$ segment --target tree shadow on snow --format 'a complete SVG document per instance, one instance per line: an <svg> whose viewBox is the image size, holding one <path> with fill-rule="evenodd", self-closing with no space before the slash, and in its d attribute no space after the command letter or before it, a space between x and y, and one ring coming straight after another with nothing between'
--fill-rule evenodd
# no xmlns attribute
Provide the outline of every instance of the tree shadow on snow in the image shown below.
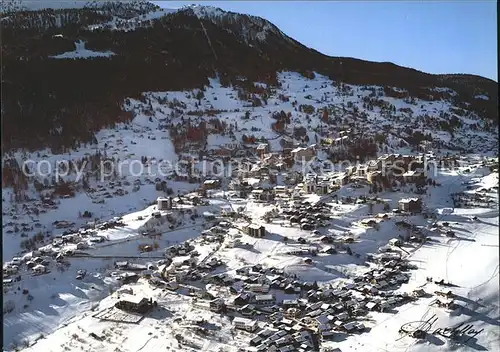
<svg viewBox="0 0 500 352"><path fill-rule="evenodd" d="M475 239L462 237L457 236L456 235L455 240L465 241L472 242L476 242L476 240Z"/></svg>
<svg viewBox="0 0 500 352"><path fill-rule="evenodd" d="M344 333L342 333L338 332L340 333L335 333L332 338L328 339L329 341L338 342L336 343L344 341L348 338L348 335Z"/></svg>
<svg viewBox="0 0 500 352"><path fill-rule="evenodd" d="M436 240L432 240L434 241L428 241L423 244L421 248L441 247L443 247L447 246L447 245L440 242Z"/></svg>
<svg viewBox="0 0 500 352"><path fill-rule="evenodd" d="M484 307L484 305L480 304L480 303L470 299L466 297L455 294L453 298L458 301L462 301L466 303L476 307Z"/></svg>
<svg viewBox="0 0 500 352"><path fill-rule="evenodd" d="M450 224L449 228L454 230L457 231L465 233L471 233L469 234L473 233L473 232L467 229L457 226L451 226Z"/></svg>
<svg viewBox="0 0 500 352"><path fill-rule="evenodd" d="M51 296L50 305L59 307L63 307L67 305L67 302L59 297L60 296L55 296L57 297L52 297Z"/></svg>
<svg viewBox="0 0 500 352"><path fill-rule="evenodd" d="M47 316L59 316L59 313L52 307L48 305L42 305L44 306L40 306L33 310L35 312L41 313Z"/></svg>
<svg viewBox="0 0 500 352"><path fill-rule="evenodd" d="M157 320L161 320L172 317L173 315L169 310L164 307L160 306L158 306L148 314L148 317Z"/></svg>
<svg viewBox="0 0 500 352"><path fill-rule="evenodd" d="M465 345L471 349L478 351L488 351L488 349L481 345L479 345L476 337L473 337L468 340L463 344Z"/></svg>
<svg viewBox="0 0 500 352"><path fill-rule="evenodd" d="M424 340L421 342L426 341L433 345L437 346L441 346L445 344L445 343L443 340L432 334L427 334L425 340Z"/></svg>
<svg viewBox="0 0 500 352"><path fill-rule="evenodd" d="M479 223L488 225L497 227L499 225L491 222L489 222L479 219L480 220L475 221Z"/></svg>
<svg viewBox="0 0 500 352"><path fill-rule="evenodd" d="M89 299L88 295L79 287L75 285L76 286L73 286L69 293L70 293L74 296L83 299Z"/></svg>
<svg viewBox="0 0 500 352"><path fill-rule="evenodd" d="M460 307L454 310L450 315L455 316L466 315L470 317L469 319L464 322L464 324L470 324L476 321L482 321L488 324L495 326L500 326L500 317L493 318L484 313L478 312L464 306L460 306Z"/></svg>

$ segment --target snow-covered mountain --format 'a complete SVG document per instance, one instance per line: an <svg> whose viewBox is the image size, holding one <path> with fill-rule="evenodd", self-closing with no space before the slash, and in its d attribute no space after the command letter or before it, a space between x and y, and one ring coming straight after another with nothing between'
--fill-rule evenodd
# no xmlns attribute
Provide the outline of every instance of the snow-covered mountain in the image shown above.
<svg viewBox="0 0 500 352"><path fill-rule="evenodd" d="M185 8L182 10L188 12L193 12L197 17L209 20L218 26L232 32L237 35L241 35L247 44L265 41L268 35L274 35L285 40L290 40L290 38L288 37L275 26L266 20L256 16L246 15L225 11L219 8L208 6L193 5Z"/></svg>
<svg viewBox="0 0 500 352"><path fill-rule="evenodd" d="M92 9L104 10L112 8L126 7L147 12L157 8L157 6L145 0L127 0L123 1L103 0L91 0L87 1L75 0L52 0L45 0L41 1L33 0L3 0L0 6L0 13L11 12L34 11L44 10L71 9L94 8Z"/></svg>
<svg viewBox="0 0 500 352"><path fill-rule="evenodd" d="M326 76L337 85L343 83L363 87L375 86L384 88L384 94L403 99L411 97L435 102L446 101L487 121L497 121L497 83L480 77L464 75L431 75L387 63L376 63L348 58L330 58L308 48L282 33L276 26L261 18L228 12L213 7L189 6L174 10L161 9L145 1L107 2L78 3L78 8L73 8L10 12L3 15L2 45L5 95L3 99L5 148L37 148L52 145L66 148L75 146L76 141L90 141L101 128L128 118L122 108L125 99L148 91L189 90L207 85L209 77L219 76L224 86L237 86L248 90L254 81L268 84L267 95L278 85L276 73L282 71L299 72L310 78L313 71ZM69 54L79 42L84 42L86 52L94 52L93 58ZM60 57L80 58L72 61L53 59ZM29 2L22 6L31 9L34 3ZM112 57L98 53L113 53ZM34 128L19 129L20 125ZM27 95L25 87L33 91Z"/></svg>

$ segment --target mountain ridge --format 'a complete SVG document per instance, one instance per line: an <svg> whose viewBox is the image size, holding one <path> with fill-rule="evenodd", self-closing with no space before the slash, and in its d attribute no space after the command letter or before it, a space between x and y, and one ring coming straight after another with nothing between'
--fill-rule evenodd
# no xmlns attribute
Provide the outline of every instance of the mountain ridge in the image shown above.
<svg viewBox="0 0 500 352"><path fill-rule="evenodd" d="M208 82L208 78L219 74L223 84L242 85L241 76L251 81L265 81L272 86L276 84L276 71L296 71L310 77L314 72L326 75L337 82L359 85L377 85L406 89L409 95L423 99L450 99L485 118L498 122L497 100L498 89L495 81L473 75L435 75L389 63L379 63L347 57L330 57L306 46L289 37L270 22L259 17L229 12L210 7L190 6L172 11L160 10L146 1L124 3L108 2L107 11L90 6L77 9L65 9L12 12L3 16L2 42L4 79L6 89L4 115L7 126L3 145L5 149L44 146L55 135L62 140L55 144L66 145L65 138L54 131L60 124L71 137L79 130L92 131L82 138L87 141L101 127L121 121L126 114L120 107L126 98L148 91L163 91L201 88ZM115 53L111 58L78 59L71 61L50 59L64 52L71 52L80 40L84 41L87 49ZM24 120L23 125L40 127L24 135L14 124ZM445 87L457 92L456 97L433 92L433 87ZM57 78L60 84L44 82L63 72L74 80ZM75 128L68 121L74 122L74 115L83 115ZM80 93L74 82L86 88L86 97ZM33 84L23 72L29 72L37 82ZM29 97L30 93L40 97L35 103ZM96 84L101 78L106 81L101 88ZM35 117L33 111L47 117ZM486 96L487 100L475 97Z"/></svg>
<svg viewBox="0 0 500 352"><path fill-rule="evenodd" d="M221 22L217 21L228 17L232 17L236 20L240 17L244 17L252 19L262 26L269 26L269 28L294 42L303 46L310 50L326 57L346 60L351 59L372 63L395 66L401 68L412 70L429 75L440 76L457 76L461 75L488 80L494 82L498 83L492 79L480 75L465 73L430 73L407 66L400 65L389 61L385 61L381 62L345 56L335 56L326 54L312 48L308 47L292 38L284 33L275 25L268 20L258 16L245 14L224 10L218 7L192 4L175 9L165 9L168 11L194 14L196 16L211 20L214 23L221 26ZM0 8L4 14L7 10L10 12L16 12L29 11L36 12L42 10L53 10L57 9L61 10L78 9L101 9L106 8L111 9L118 6L125 6L130 8L143 9L149 11L161 9L160 7L147 0L125 0L121 1L111 0L68 1L44 2L48 5L38 5L34 6L32 5L42 3L37 1L18 0L2 1ZM31 6L25 6L26 3Z"/></svg>

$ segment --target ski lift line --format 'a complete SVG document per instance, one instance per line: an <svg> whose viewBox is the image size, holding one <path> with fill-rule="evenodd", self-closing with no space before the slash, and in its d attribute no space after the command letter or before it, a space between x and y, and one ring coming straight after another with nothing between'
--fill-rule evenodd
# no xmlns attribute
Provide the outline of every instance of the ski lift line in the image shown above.
<svg viewBox="0 0 500 352"><path fill-rule="evenodd" d="M212 53L213 53L216 60L218 60L218 58L214 49L211 42L207 32L201 20L198 18L203 31L206 37L210 47L211 47Z"/></svg>

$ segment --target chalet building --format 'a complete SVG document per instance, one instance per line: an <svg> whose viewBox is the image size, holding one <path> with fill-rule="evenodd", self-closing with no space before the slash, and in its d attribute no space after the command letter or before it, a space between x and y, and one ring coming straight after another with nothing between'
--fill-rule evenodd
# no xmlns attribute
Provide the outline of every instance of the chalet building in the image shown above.
<svg viewBox="0 0 500 352"><path fill-rule="evenodd" d="M269 145L266 143L259 143L256 149L256 153L262 158L264 158L264 155L269 153L270 151Z"/></svg>
<svg viewBox="0 0 500 352"><path fill-rule="evenodd" d="M417 170L412 170L405 172L402 176L403 180L407 183L416 183L421 182L425 180L423 169L415 169Z"/></svg>
<svg viewBox="0 0 500 352"><path fill-rule="evenodd" d="M239 162L237 167L233 167L232 170L232 171L236 172L236 175L243 177L247 177L250 175L252 168L255 165L249 160L247 160L245 159L240 162Z"/></svg>
<svg viewBox="0 0 500 352"><path fill-rule="evenodd" d="M380 171L373 171L367 173L367 181L372 184L378 184L382 183L382 172Z"/></svg>
<svg viewBox="0 0 500 352"><path fill-rule="evenodd" d="M276 302L274 295L270 294L267 294L263 295L256 295L254 298L254 304L257 306L271 306L275 304Z"/></svg>
<svg viewBox="0 0 500 352"><path fill-rule="evenodd" d="M243 306L249 303L252 297L251 294L247 293L248 292L243 292L236 296L233 301L234 305L239 306Z"/></svg>
<svg viewBox="0 0 500 352"><path fill-rule="evenodd" d="M226 148L222 148L224 147L212 150L211 150L210 154L213 155L220 157L228 157L232 156L233 152L233 150Z"/></svg>
<svg viewBox="0 0 500 352"><path fill-rule="evenodd" d="M41 264L35 265L32 269L35 274L45 274L47 271L47 267Z"/></svg>
<svg viewBox="0 0 500 352"><path fill-rule="evenodd" d="M330 185L330 183L326 181L322 181L317 184L316 185L316 189L315 193L318 195L325 195L329 193L331 188Z"/></svg>
<svg viewBox="0 0 500 352"><path fill-rule="evenodd" d="M266 233L266 230L264 226L263 225L251 224L244 228L244 232L250 236L255 237L264 237Z"/></svg>
<svg viewBox="0 0 500 352"><path fill-rule="evenodd" d="M349 176L356 175L357 167L358 166L350 166L346 167L345 171L347 176Z"/></svg>
<svg viewBox="0 0 500 352"><path fill-rule="evenodd" d="M275 195L287 195L288 193L288 189L284 186L277 185L279 186L275 186L273 189Z"/></svg>
<svg viewBox="0 0 500 352"><path fill-rule="evenodd" d="M263 178L267 177L269 175L270 169L267 165L260 165L254 170L255 172L253 173L256 177Z"/></svg>
<svg viewBox="0 0 500 352"><path fill-rule="evenodd" d="M283 136L279 142L283 149L283 152L286 148L287 149L291 151L292 150L294 146L294 142L293 139L287 136Z"/></svg>
<svg viewBox="0 0 500 352"><path fill-rule="evenodd" d="M237 213L231 206L227 205L221 207L220 215L224 217L233 217L237 215Z"/></svg>
<svg viewBox="0 0 500 352"><path fill-rule="evenodd" d="M284 299L282 303L283 308L286 309L291 308L295 308L299 306L299 303L297 299Z"/></svg>
<svg viewBox="0 0 500 352"><path fill-rule="evenodd" d="M307 193L314 193L318 195L323 195L327 194L332 191L331 190L331 183L329 179L316 177L311 179L306 179L306 180L302 185L302 190Z"/></svg>
<svg viewBox="0 0 500 352"><path fill-rule="evenodd" d="M221 298L217 298L209 302L210 311L215 312L221 312L226 308L224 300Z"/></svg>
<svg viewBox="0 0 500 352"><path fill-rule="evenodd" d="M408 199L401 199L398 203L398 208L400 211L414 213L420 213L422 210L422 203L421 199L417 198L410 198Z"/></svg>
<svg viewBox="0 0 500 352"><path fill-rule="evenodd" d="M369 171L369 167L366 165L359 165L356 169L354 175L361 177L366 177Z"/></svg>
<svg viewBox="0 0 500 352"><path fill-rule="evenodd" d="M216 189L220 188L221 184L222 183L218 180L212 179L210 180L205 180L203 183L202 188L205 190L209 190Z"/></svg>
<svg viewBox="0 0 500 352"><path fill-rule="evenodd" d="M115 307L121 310L137 313L144 314L151 310L156 304L156 302L153 302L152 299L142 298L130 295L126 295L122 300L118 301L115 305Z"/></svg>
<svg viewBox="0 0 500 352"><path fill-rule="evenodd" d="M348 175L346 174L342 174L335 179L334 180L334 186L333 188L337 189L341 187L339 186L343 186L348 184L350 180Z"/></svg>
<svg viewBox="0 0 500 352"><path fill-rule="evenodd" d="M5 276L16 275L18 272L18 267L14 265L8 265L10 266L5 266L3 269L3 275Z"/></svg>
<svg viewBox="0 0 500 352"><path fill-rule="evenodd" d="M256 293L268 293L270 290L270 285L266 284L250 284L248 287L249 290Z"/></svg>
<svg viewBox="0 0 500 352"><path fill-rule="evenodd" d="M203 213L203 217L206 221L210 221L215 220L216 217L215 214L214 214L210 212L207 211Z"/></svg>
<svg viewBox="0 0 500 352"><path fill-rule="evenodd" d="M269 173L286 171L288 167L285 161L280 157L274 154L265 154L263 159L262 162L264 166L268 166L269 170Z"/></svg>
<svg viewBox="0 0 500 352"><path fill-rule="evenodd" d="M394 246L400 246L402 243L401 239L397 238L392 238L394 239L389 240L389 245Z"/></svg>
<svg viewBox="0 0 500 352"><path fill-rule="evenodd" d="M244 330L249 332L253 332L258 328L257 321L245 318L237 317L233 319L233 324L236 329Z"/></svg>
<svg viewBox="0 0 500 352"><path fill-rule="evenodd" d="M262 337L257 335L258 336L253 337L249 342L249 345L254 347L259 345L262 344L263 340L263 338Z"/></svg>
<svg viewBox="0 0 500 352"><path fill-rule="evenodd" d="M316 150L311 145L310 147L304 148L305 147L300 147L296 148L291 151L291 154L295 162L309 161L315 157L316 155Z"/></svg>
<svg viewBox="0 0 500 352"><path fill-rule="evenodd" d="M163 197L158 197L157 200L157 209L160 210L168 210L172 209L172 197L165 198Z"/></svg>
<svg viewBox="0 0 500 352"><path fill-rule="evenodd" d="M308 180L304 182L302 188L304 192L309 193L315 193L316 191L316 182L313 180Z"/></svg>
<svg viewBox="0 0 500 352"><path fill-rule="evenodd" d="M457 305L453 299L446 298L442 298L438 297L436 301L436 305L440 307L452 310L456 308Z"/></svg>

